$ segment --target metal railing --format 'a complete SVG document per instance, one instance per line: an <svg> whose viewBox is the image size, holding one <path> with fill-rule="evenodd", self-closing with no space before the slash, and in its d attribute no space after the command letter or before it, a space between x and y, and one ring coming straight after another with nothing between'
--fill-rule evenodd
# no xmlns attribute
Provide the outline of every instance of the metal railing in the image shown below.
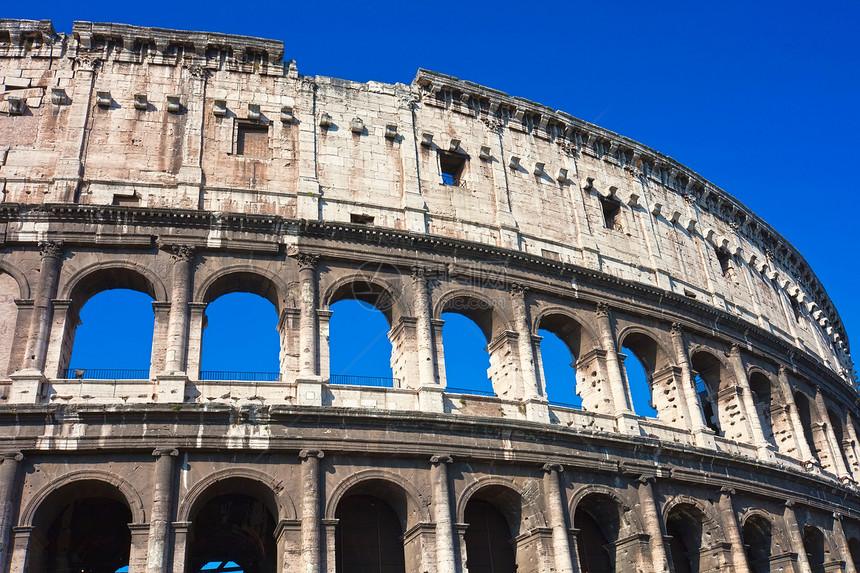
<svg viewBox="0 0 860 573"><path fill-rule="evenodd" d="M336 385L347 385L364 386L386 388L400 388L400 378L372 377L348 375L331 375L328 381L329 384Z"/></svg>
<svg viewBox="0 0 860 573"><path fill-rule="evenodd" d="M464 388L450 387L450 386L445 389L445 393L454 394L464 394L481 396L492 397L496 397L495 391L487 391L474 389Z"/></svg>
<svg viewBox="0 0 860 573"><path fill-rule="evenodd" d="M578 404L567 402L549 400L549 406L555 406L573 409L581 410L582 408L581 402Z"/></svg>
<svg viewBox="0 0 860 573"><path fill-rule="evenodd" d="M251 372L229 371L213 371L215 370L205 371L201 370L199 379L202 381L236 381L259 382L276 382L280 381L280 373L276 372Z"/></svg>
<svg viewBox="0 0 860 573"><path fill-rule="evenodd" d="M68 368L65 373L65 378L72 380L76 379L85 380L148 380L150 376L148 369L102 369L80 368Z"/></svg>

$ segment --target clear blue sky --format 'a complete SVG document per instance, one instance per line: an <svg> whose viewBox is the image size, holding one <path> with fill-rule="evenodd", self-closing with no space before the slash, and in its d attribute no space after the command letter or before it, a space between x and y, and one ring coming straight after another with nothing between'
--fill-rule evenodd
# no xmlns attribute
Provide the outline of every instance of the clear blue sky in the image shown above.
<svg viewBox="0 0 860 573"><path fill-rule="evenodd" d="M855 345L860 332L860 304L855 293L858 280L858 219L854 202L860 199L860 186L853 174L860 156L860 40L860 9L856 2L591 2L439 2L428 3L247 3L224 2L70 3L11 4L3 8L5 17L50 18L58 31L70 31L72 20L106 21L191 30L204 30L284 40L286 59L296 59L301 74L331 76L362 81L410 82L419 66L452 75L548 105L633 138L680 161L738 198L792 242L806 258L834 301Z"/></svg>

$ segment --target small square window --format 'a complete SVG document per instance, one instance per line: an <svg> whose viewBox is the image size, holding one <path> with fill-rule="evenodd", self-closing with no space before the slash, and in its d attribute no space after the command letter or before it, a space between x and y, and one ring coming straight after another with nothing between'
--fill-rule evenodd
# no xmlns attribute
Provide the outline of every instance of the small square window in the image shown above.
<svg viewBox="0 0 860 573"><path fill-rule="evenodd" d="M600 201L604 219L604 224L605 228L623 232L623 228L621 224L620 202L609 198L600 197Z"/></svg>
<svg viewBox="0 0 860 573"><path fill-rule="evenodd" d="M268 125L248 122L237 122L236 143L236 155L267 159L270 155L268 129Z"/></svg>
<svg viewBox="0 0 860 573"><path fill-rule="evenodd" d="M372 225L374 222L374 217L372 216L360 214L356 214L352 213L354 214L350 214L350 222L355 224L368 225Z"/></svg>
<svg viewBox="0 0 860 573"><path fill-rule="evenodd" d="M467 156L462 154L449 152L440 150L438 153L440 171L443 185L458 186L463 186L464 181L463 177L467 160Z"/></svg>

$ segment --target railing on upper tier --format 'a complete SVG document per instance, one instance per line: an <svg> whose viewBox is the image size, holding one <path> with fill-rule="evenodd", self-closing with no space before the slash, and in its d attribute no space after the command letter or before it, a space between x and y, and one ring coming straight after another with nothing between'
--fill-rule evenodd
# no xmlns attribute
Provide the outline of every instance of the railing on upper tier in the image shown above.
<svg viewBox="0 0 860 573"><path fill-rule="evenodd" d="M68 368L65 373L65 378L71 380L77 379L80 380L147 380L150 378L149 369L102 369L80 368Z"/></svg>
<svg viewBox="0 0 860 573"><path fill-rule="evenodd" d="M346 385L363 386L383 388L400 388L400 378L357 376L351 375L337 374L329 376L328 383L334 385Z"/></svg>
<svg viewBox="0 0 860 573"><path fill-rule="evenodd" d="M231 371L221 371L211 370L207 371L201 370L199 379L202 381L236 381L259 382L275 382L280 381L280 372L253 372Z"/></svg>

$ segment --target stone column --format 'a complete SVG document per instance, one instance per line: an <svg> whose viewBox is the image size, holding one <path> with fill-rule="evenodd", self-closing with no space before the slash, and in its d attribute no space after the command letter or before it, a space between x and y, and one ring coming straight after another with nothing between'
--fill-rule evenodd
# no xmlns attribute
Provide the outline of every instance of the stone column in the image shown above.
<svg viewBox="0 0 860 573"><path fill-rule="evenodd" d="M841 481L852 481L851 475L847 468L841 444L838 443L833 429L833 425L826 406L820 386L816 386L815 400L816 406L819 411L820 418L824 423L824 427L827 444L831 451L835 472Z"/></svg>
<svg viewBox="0 0 860 573"><path fill-rule="evenodd" d="M339 519L323 519L322 524L325 531L325 564L324 573L336 573L336 529Z"/></svg>
<svg viewBox="0 0 860 573"><path fill-rule="evenodd" d="M50 331L52 312L52 306L51 302L56 296L63 253L63 241L46 241L39 243L41 262L37 287L34 299L34 305L26 347L24 364L26 370L43 371L47 354L47 344Z"/></svg>
<svg viewBox="0 0 860 573"><path fill-rule="evenodd" d="M566 512L560 488L560 475L564 467L560 464L545 463L542 468L544 473L543 478L545 497L545 503L547 508L549 524L552 530L552 536L555 570L559 573L573 573L574 569L567 523L565 516Z"/></svg>
<svg viewBox="0 0 860 573"><path fill-rule="evenodd" d="M609 378L610 389L616 414L625 413L630 413L630 406L628 402L628 393L626 388L625 379L621 371L614 331L611 321L609 305L602 303L598 303L596 311L596 318L600 334L601 344L606 353L606 361Z"/></svg>
<svg viewBox="0 0 860 573"><path fill-rule="evenodd" d="M297 381L297 402L301 405L322 405L322 380L319 369L319 356L317 308L317 267L320 256L304 253L297 253L295 257L299 267L300 294L299 341L299 373Z"/></svg>
<svg viewBox="0 0 860 573"><path fill-rule="evenodd" d="M731 544L732 558L734 569L732 570L741 573L749 573L749 570L744 549L743 542L732 500L734 489L727 487L723 487L720 492L719 507L723 517L723 522L726 532L728 540Z"/></svg>
<svg viewBox="0 0 860 573"><path fill-rule="evenodd" d="M1 462L0 466L0 573L5 573L9 565L12 546L11 532L15 500L19 498L17 484L18 469L23 458L21 452L5 452L0 455Z"/></svg>
<svg viewBox="0 0 860 573"><path fill-rule="evenodd" d="M853 472L855 481L860 482L860 451L858 451L858 438L852 416L848 412L846 424L849 441L850 440L853 453L853 462L848 470Z"/></svg>
<svg viewBox="0 0 860 573"><path fill-rule="evenodd" d="M68 122L66 126L64 140L59 143L59 152L50 193L44 202L73 203L81 181L82 169L81 157L88 137L93 130L88 126L94 106L92 100L94 79L101 62L100 58L76 57L74 61L74 78L71 87L71 102L68 108Z"/></svg>
<svg viewBox="0 0 860 573"><path fill-rule="evenodd" d="M788 532L793 551L797 554L798 563L801 573L812 573L803 541L802 535L797 522L796 515L793 509L794 505L794 501L787 501L785 504L784 518Z"/></svg>
<svg viewBox="0 0 860 573"><path fill-rule="evenodd" d="M834 522L833 523L833 533L839 548L842 558L845 563L845 567L844 571L847 573L857 573L856 566L850 551L850 548L841 523L842 516L838 513L833 513Z"/></svg>
<svg viewBox="0 0 860 573"><path fill-rule="evenodd" d="M304 573L320 573L321 565L320 522L320 461L324 456L324 451L305 449L300 452L302 475L302 499L301 532L302 545L301 552Z"/></svg>
<svg viewBox="0 0 860 573"><path fill-rule="evenodd" d="M156 459L153 480L154 484L151 514L149 528L146 567L146 573L167 573L170 569L169 564L170 530L169 526L173 501L173 479L175 467L175 459L179 453L177 449L169 448L157 448L151 453Z"/></svg>
<svg viewBox="0 0 860 573"><path fill-rule="evenodd" d="M453 458L449 455L435 455L430 457L433 507L433 518L435 522L436 569L438 573L457 573L453 543L453 533L447 465L453 462Z"/></svg>
<svg viewBox="0 0 860 573"><path fill-rule="evenodd" d="M193 522L174 522L172 525L174 544L173 545L173 565L172 572L180 573L186 571L185 567L188 539L189 530Z"/></svg>
<svg viewBox="0 0 860 573"><path fill-rule="evenodd" d="M693 373L688 354L683 328L680 323L672 323L671 335L676 361L682 372L681 390L683 398L686 400L689 417L690 430L694 433L696 444L702 446L715 447L712 432L705 426L703 410L693 383Z"/></svg>
<svg viewBox="0 0 860 573"><path fill-rule="evenodd" d="M419 378L420 386L438 386L435 376L435 367L429 296L426 274L426 269L414 265L412 269L412 275L415 299L413 312L417 320L416 327L417 346L419 363Z"/></svg>
<svg viewBox="0 0 860 573"><path fill-rule="evenodd" d="M185 375L189 318L189 305L191 293L192 267L195 256L195 251L194 247L182 245L170 245L173 264L172 279L171 304L169 313L165 372L169 374Z"/></svg>
<svg viewBox="0 0 860 573"><path fill-rule="evenodd" d="M659 573L669 571L668 561L664 541L664 534L662 521L653 490L653 484L655 478L642 475L639 479L639 500L646 532L649 536L653 571Z"/></svg>
<svg viewBox="0 0 860 573"><path fill-rule="evenodd" d="M529 317L525 299L525 292L529 289L521 285L513 284L510 289L517 339L520 367L523 383L523 394L521 398L526 404L526 415L529 420L545 423L549 423L549 415L548 404L544 390L540 386L535 369L535 352Z"/></svg>
<svg viewBox="0 0 860 573"><path fill-rule="evenodd" d="M745 365L739 345L732 344L729 356L734 373L735 380L741 390L741 396L749 428L752 441L759 451L759 457L764 460L772 459L772 452L767 441L765 440L763 431L756 406L750 388Z"/></svg>
<svg viewBox="0 0 860 573"><path fill-rule="evenodd" d="M809 471L816 467L817 463L812 453L801 422L787 373L787 369L784 365L780 365L778 372L778 380L785 405L788 406L788 412L801 461Z"/></svg>

